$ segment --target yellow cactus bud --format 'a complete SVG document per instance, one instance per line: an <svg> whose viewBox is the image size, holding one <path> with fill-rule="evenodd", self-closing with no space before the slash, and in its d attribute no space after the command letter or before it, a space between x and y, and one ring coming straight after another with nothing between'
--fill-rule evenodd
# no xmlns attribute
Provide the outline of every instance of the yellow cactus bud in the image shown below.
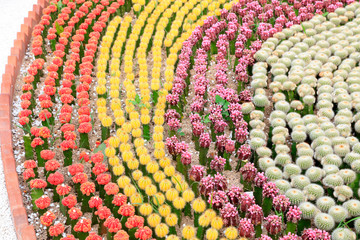
<svg viewBox="0 0 360 240"><path fill-rule="evenodd" d="M166 224L167 224L172 227L176 225L178 221L178 218L176 214L172 213L168 215L167 215L165 219Z"/></svg>
<svg viewBox="0 0 360 240"><path fill-rule="evenodd" d="M212 209L207 209L205 212L205 213L208 217L210 220L211 220L216 217L216 212Z"/></svg>
<svg viewBox="0 0 360 240"><path fill-rule="evenodd" d="M120 139L118 137L114 136L112 137L110 137L108 143L109 141L109 144L110 146L115 148L119 146L120 142Z"/></svg>
<svg viewBox="0 0 360 240"><path fill-rule="evenodd" d="M162 141L163 139L163 134L161 133L154 133L153 136L153 140L156 141Z"/></svg>
<svg viewBox="0 0 360 240"><path fill-rule="evenodd" d="M127 151L130 151L131 149L131 145L128 143L121 143L119 149L121 153L123 153Z"/></svg>
<svg viewBox="0 0 360 240"><path fill-rule="evenodd" d="M129 185L131 181L129 177L125 176L120 176L122 177L119 177L117 181L119 188L123 188L122 189L127 185Z"/></svg>
<svg viewBox="0 0 360 240"><path fill-rule="evenodd" d="M200 215L199 220L199 225L202 227L206 227L210 225L211 221L207 216L205 213L204 213Z"/></svg>
<svg viewBox="0 0 360 240"><path fill-rule="evenodd" d="M153 178L155 181L155 182L159 183L160 182L167 177L165 175L162 171L158 171L154 173Z"/></svg>
<svg viewBox="0 0 360 240"><path fill-rule="evenodd" d="M124 151L122 154L123 161L126 162L132 159L133 157L133 153L130 151Z"/></svg>
<svg viewBox="0 0 360 240"><path fill-rule="evenodd" d="M219 234L217 230L213 228L211 228L207 230L206 233L206 239L209 240L215 240L217 239Z"/></svg>
<svg viewBox="0 0 360 240"><path fill-rule="evenodd" d="M131 112L129 115L129 119L131 120L140 118L139 117L139 113L134 111L135 112Z"/></svg>
<svg viewBox="0 0 360 240"><path fill-rule="evenodd" d="M220 230L223 226L223 221L221 217L217 216L218 217L214 217L211 221L211 227L217 230Z"/></svg>
<svg viewBox="0 0 360 240"><path fill-rule="evenodd" d="M132 176L135 181L138 181L143 175L142 171L138 170L136 170L132 172Z"/></svg>
<svg viewBox="0 0 360 240"><path fill-rule="evenodd" d="M154 144L154 148L157 149L163 149L165 147L165 143L163 142L155 142Z"/></svg>
<svg viewBox="0 0 360 240"><path fill-rule="evenodd" d="M169 205L163 204L165 205L161 205L158 209L159 214L163 217L164 217L168 216L171 212L171 207Z"/></svg>
<svg viewBox="0 0 360 240"><path fill-rule="evenodd" d="M150 120L151 120L149 115L141 115L141 123L144 124L149 124Z"/></svg>
<svg viewBox="0 0 360 240"><path fill-rule="evenodd" d="M148 196L152 196L157 193L157 189L155 185L151 184L147 186L146 185L145 192Z"/></svg>
<svg viewBox="0 0 360 240"><path fill-rule="evenodd" d="M182 235L184 239L188 239L189 240L195 236L195 231L194 227L190 226L185 226L182 231Z"/></svg>
<svg viewBox="0 0 360 240"><path fill-rule="evenodd" d="M109 160L109 164L112 166L118 165L120 161L120 159L116 156L112 157L110 157Z"/></svg>
<svg viewBox="0 0 360 240"><path fill-rule="evenodd" d="M139 208L139 211L142 216L147 216L151 214L153 210L152 206L148 203L143 203L145 204L141 204Z"/></svg>
<svg viewBox="0 0 360 240"><path fill-rule="evenodd" d="M151 160L151 158L149 154L144 154L139 157L140 163L142 165L147 165Z"/></svg>
<svg viewBox="0 0 360 240"><path fill-rule="evenodd" d="M137 169L139 165L139 161L137 159L134 158L130 159L130 160L126 162L129 169L132 170L133 170Z"/></svg>
<svg viewBox="0 0 360 240"><path fill-rule="evenodd" d="M138 193L134 193L134 194L130 196L130 201L132 205L136 207L141 205L143 202L142 196Z"/></svg>
<svg viewBox="0 0 360 240"><path fill-rule="evenodd" d="M165 195L167 200L170 201L172 201L179 196L179 194L177 190L173 188L170 188L170 189L166 191Z"/></svg>
<svg viewBox="0 0 360 240"><path fill-rule="evenodd" d="M157 206L162 206L160 205L164 204L165 200L165 198L164 194L163 194L159 192L155 194L152 199L153 204L155 204Z"/></svg>
<svg viewBox="0 0 360 240"><path fill-rule="evenodd" d="M184 180L182 180L176 183L174 183L176 188L179 192L181 192L188 188L188 185L186 181Z"/></svg>
<svg viewBox="0 0 360 240"><path fill-rule="evenodd" d="M137 149L139 146L144 146L145 142L143 138L138 138L134 140L134 144Z"/></svg>
<svg viewBox="0 0 360 240"><path fill-rule="evenodd" d="M155 116L154 115L153 120L156 125L163 125L164 123L164 117L160 116Z"/></svg>
<svg viewBox="0 0 360 240"><path fill-rule="evenodd" d="M122 143L128 142L129 138L129 135L122 130L123 129L118 129L117 131L117 135Z"/></svg>
<svg viewBox="0 0 360 240"><path fill-rule="evenodd" d="M238 236L238 232L237 228L236 228L232 226L231 226L225 229L225 235L227 239L231 240L235 240Z"/></svg>
<svg viewBox="0 0 360 240"><path fill-rule="evenodd" d="M136 189L135 186L131 185L133 184L129 184L125 186L124 189L124 194L128 197L129 197L136 193Z"/></svg>
<svg viewBox="0 0 360 240"><path fill-rule="evenodd" d="M161 133L165 132L164 131L164 127L160 125L156 125L154 128L154 132Z"/></svg>
<svg viewBox="0 0 360 240"><path fill-rule="evenodd" d="M106 86L102 85L98 85L96 88L96 90L97 94L102 95L106 93Z"/></svg>
<svg viewBox="0 0 360 240"><path fill-rule="evenodd" d="M154 174L155 172L159 170L159 166L157 162L156 161L152 161L150 162L146 165L146 169L148 173Z"/></svg>
<svg viewBox="0 0 360 240"><path fill-rule="evenodd" d="M155 228L159 223L160 225L161 219L160 215L156 214L157 213L153 213L151 214L147 217L147 221L150 227Z"/></svg>
<svg viewBox="0 0 360 240"><path fill-rule="evenodd" d="M123 174L125 170L124 166L121 164L114 166L113 169L114 175L119 176Z"/></svg>
<svg viewBox="0 0 360 240"><path fill-rule="evenodd" d="M140 178L137 183L138 183L139 188L143 190L147 187L146 186L150 185L152 182L150 178L146 176L144 176Z"/></svg>
<svg viewBox="0 0 360 240"><path fill-rule="evenodd" d="M162 223L161 223L155 227L155 234L158 236L156 237L163 238L169 233L169 228L166 224Z"/></svg>
<svg viewBox="0 0 360 240"><path fill-rule="evenodd" d="M113 98L118 98L120 94L118 90L111 90L109 93L110 97Z"/></svg>
<svg viewBox="0 0 360 240"><path fill-rule="evenodd" d="M195 212L200 213L204 212L205 208L206 208L206 204L205 201L200 198L196 198L192 203L192 206Z"/></svg>
<svg viewBox="0 0 360 240"><path fill-rule="evenodd" d="M171 160L168 158L166 157L162 157L164 158L160 159L159 163L162 168L164 168L170 165L171 164Z"/></svg>
<svg viewBox="0 0 360 240"><path fill-rule="evenodd" d="M110 127L112 124L112 118L110 117L104 117L101 122L103 123L101 124L105 127Z"/></svg>
<svg viewBox="0 0 360 240"><path fill-rule="evenodd" d="M170 180L166 179L165 179L161 181L159 187L160 185L160 190L163 192L165 192L169 190L172 186L172 184Z"/></svg>
<svg viewBox="0 0 360 240"><path fill-rule="evenodd" d="M138 156L140 156L148 153L147 148L144 146L140 146L136 148L136 152Z"/></svg>
<svg viewBox="0 0 360 240"><path fill-rule="evenodd" d="M133 129L132 132L132 136L135 137L141 137L142 133L142 132L141 128L136 128L138 129Z"/></svg>
<svg viewBox="0 0 360 240"><path fill-rule="evenodd" d="M180 210L184 208L186 204L185 200L181 197L178 197L173 200L173 205L176 209Z"/></svg>
<svg viewBox="0 0 360 240"><path fill-rule="evenodd" d="M174 166L170 165L168 167L167 165L164 169L164 173L168 176L172 176L175 172L175 170Z"/></svg>
<svg viewBox="0 0 360 240"><path fill-rule="evenodd" d="M132 129L132 127L130 123L129 122L125 122L122 126L123 131L127 132L125 133L130 133Z"/></svg>
<svg viewBox="0 0 360 240"><path fill-rule="evenodd" d="M183 191L182 196L186 202L190 202L193 201L193 200L195 196L194 192L190 189L185 189L187 190Z"/></svg>
<svg viewBox="0 0 360 240"><path fill-rule="evenodd" d="M100 107L106 107L106 99L104 98L99 98L96 102L97 106Z"/></svg>
<svg viewBox="0 0 360 240"><path fill-rule="evenodd" d="M154 155L156 159L160 159L164 157L165 155L165 150L163 149L155 149L154 151Z"/></svg>
<svg viewBox="0 0 360 240"><path fill-rule="evenodd" d="M116 149L113 147L107 147L105 150L105 155L108 157L114 157L116 153Z"/></svg>

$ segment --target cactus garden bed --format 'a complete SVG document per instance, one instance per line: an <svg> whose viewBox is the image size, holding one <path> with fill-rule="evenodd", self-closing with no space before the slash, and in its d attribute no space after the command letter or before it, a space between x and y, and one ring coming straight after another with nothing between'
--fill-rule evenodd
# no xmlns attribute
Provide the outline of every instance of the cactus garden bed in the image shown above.
<svg viewBox="0 0 360 240"><path fill-rule="evenodd" d="M52 0L43 11L41 21L34 27L30 44L14 89L13 114L13 143L20 185L30 224L34 225L37 239L121 240L134 239L207 239L308 240L333 239L356 240L360 231L359 175L360 171L360 88L358 63L360 59L360 4L352 1L321 1L131 0Z"/></svg>

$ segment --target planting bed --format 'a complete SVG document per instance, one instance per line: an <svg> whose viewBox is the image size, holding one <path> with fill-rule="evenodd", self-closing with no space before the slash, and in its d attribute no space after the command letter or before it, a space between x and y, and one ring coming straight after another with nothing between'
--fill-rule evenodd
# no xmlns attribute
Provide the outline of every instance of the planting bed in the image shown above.
<svg viewBox="0 0 360 240"><path fill-rule="evenodd" d="M35 239L209 239L309 240L332 239L357 239L360 231L359 171L360 161L359 74L359 22L360 4L352 1L293 1L159 0L91 0L53 0L42 10L41 19L32 29L32 36L13 88L11 125L14 157L28 222L35 230Z"/></svg>

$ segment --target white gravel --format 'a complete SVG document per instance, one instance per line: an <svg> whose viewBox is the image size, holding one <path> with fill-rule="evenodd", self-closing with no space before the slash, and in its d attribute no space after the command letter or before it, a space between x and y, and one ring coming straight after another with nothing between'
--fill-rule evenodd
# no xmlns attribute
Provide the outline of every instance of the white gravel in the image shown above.
<svg viewBox="0 0 360 240"><path fill-rule="evenodd" d="M11 52L11 47L13 47L14 41L17 36L17 32L20 31L20 25L24 23L24 18L28 16L28 11L32 11L33 5L38 1L34 0L18 0L12 1L4 0L0 0L0 21L1 25L0 30L0 87L1 90L2 75L5 71L5 64L7 63L7 59ZM9 205L7 192L5 184L3 165L1 158L1 152L0 155L0 240L15 240L17 239L11 216Z"/></svg>

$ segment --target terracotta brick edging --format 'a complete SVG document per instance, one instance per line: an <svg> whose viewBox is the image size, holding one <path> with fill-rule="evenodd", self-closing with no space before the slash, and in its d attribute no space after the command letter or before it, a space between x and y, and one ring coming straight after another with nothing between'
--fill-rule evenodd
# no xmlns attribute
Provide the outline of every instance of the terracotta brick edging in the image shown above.
<svg viewBox="0 0 360 240"><path fill-rule="evenodd" d="M30 41L33 27L39 22L42 14L42 10L49 4L49 0L38 0L37 3L33 5L33 10L28 12L28 17L25 17L24 22L21 26L21 31L17 33L17 38L14 42L14 47L11 48L11 54L8 58L8 62L5 67L5 72L2 77L0 100L0 132L1 154L3 164L6 186L8 194L11 213L16 233L18 240L35 240L36 238L34 227L28 223L28 217L22 199L21 191L19 186L18 175L16 171L16 164L13 151L11 126L12 114L11 108L13 97L15 83L28 45Z"/></svg>

